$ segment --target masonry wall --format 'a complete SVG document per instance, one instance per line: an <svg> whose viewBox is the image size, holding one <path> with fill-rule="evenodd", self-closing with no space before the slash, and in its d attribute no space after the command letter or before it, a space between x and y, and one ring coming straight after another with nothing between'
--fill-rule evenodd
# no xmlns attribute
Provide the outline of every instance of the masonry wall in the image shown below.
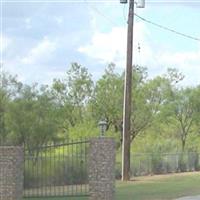
<svg viewBox="0 0 200 200"><path fill-rule="evenodd" d="M113 138L99 137L101 138L95 138L91 139L90 144L89 161L88 159L89 169L89 186L90 200L114 200L115 198L115 143Z"/></svg>
<svg viewBox="0 0 200 200"><path fill-rule="evenodd" d="M0 146L0 200L20 200L22 199L23 189L23 158L24 156L22 147L6 146Z"/></svg>

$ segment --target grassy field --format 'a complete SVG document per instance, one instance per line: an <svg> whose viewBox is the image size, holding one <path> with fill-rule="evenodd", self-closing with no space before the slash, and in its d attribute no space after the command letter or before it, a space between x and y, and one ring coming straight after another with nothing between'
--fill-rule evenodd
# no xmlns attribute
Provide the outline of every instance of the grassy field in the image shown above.
<svg viewBox="0 0 200 200"><path fill-rule="evenodd" d="M117 182L116 189L116 200L169 200L184 196L195 195L200 194L200 172L196 172L192 173L185 173L179 174L163 175L143 177L136 178L128 182ZM65 198L50 198L47 200L62 200L66 199L77 200L88 200L88 198L84 197L79 198L75 197ZM37 200L43 200L41 199L34 199Z"/></svg>

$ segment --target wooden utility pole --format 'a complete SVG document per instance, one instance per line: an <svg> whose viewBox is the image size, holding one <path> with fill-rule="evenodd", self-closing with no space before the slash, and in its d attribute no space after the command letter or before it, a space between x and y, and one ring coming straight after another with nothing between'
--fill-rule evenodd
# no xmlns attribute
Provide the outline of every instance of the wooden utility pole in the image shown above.
<svg viewBox="0 0 200 200"><path fill-rule="evenodd" d="M122 153L122 181L126 181L130 179L130 158L131 130L131 104L132 84L132 65L133 45L133 32L134 12L134 0L129 0L129 6L128 23L127 44L127 54L126 69L125 73L124 92L124 98L123 119L123 132Z"/></svg>

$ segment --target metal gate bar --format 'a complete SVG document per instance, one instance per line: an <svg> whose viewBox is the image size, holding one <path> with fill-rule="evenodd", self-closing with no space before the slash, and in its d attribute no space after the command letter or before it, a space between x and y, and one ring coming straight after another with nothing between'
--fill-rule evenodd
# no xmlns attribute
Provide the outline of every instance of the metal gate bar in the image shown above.
<svg viewBox="0 0 200 200"><path fill-rule="evenodd" d="M82 139L78 141L73 141L64 142L57 144L48 144L35 148L30 149L26 148L25 150L24 173L24 197L41 197L76 196L88 196L88 189L87 156L89 141L85 139Z"/></svg>

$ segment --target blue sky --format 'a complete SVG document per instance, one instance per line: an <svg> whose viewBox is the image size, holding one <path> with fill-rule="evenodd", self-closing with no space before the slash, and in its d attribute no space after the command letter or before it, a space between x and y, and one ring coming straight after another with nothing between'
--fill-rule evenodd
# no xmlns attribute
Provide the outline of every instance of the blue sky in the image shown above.
<svg viewBox="0 0 200 200"><path fill-rule="evenodd" d="M62 78L72 62L77 62L88 68L96 81L102 74L105 68L109 62L115 62L119 72L125 68L126 38L127 19L128 5L121 5L118 0L76 0L72 1L66 0L59 1L13 0L1 1L2 8L1 49L3 69L13 74L17 74L20 80L27 83L39 82L44 84L49 83L55 78ZM168 67L177 67L185 76L184 85L195 85L200 84L199 73L200 75L200 42L191 40L153 26L135 17L134 36L134 63L148 67L149 76L152 77L164 73ZM175 30L195 37L200 38L200 1L184 0L180 1L174 0L146 0L146 7L143 9L136 8L135 12L139 15L147 19ZM138 42L142 50L138 53Z"/></svg>

